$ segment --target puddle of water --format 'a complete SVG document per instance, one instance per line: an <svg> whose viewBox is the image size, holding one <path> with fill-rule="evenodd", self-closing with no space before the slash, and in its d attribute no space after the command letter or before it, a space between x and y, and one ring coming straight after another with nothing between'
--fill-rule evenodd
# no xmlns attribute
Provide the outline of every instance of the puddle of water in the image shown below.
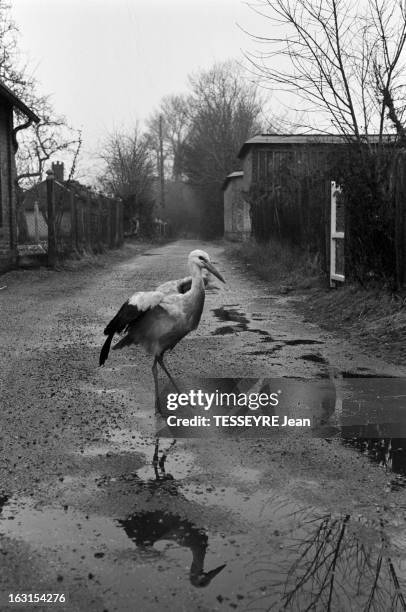
<svg viewBox="0 0 406 612"><path fill-rule="evenodd" d="M90 445L81 450L77 454L83 457L91 457L108 456L113 457L125 453L133 453L145 455L146 460L146 464L134 472L136 476L142 479L147 479L151 477L152 469L151 464L154 451L155 437L144 435L136 429L122 428L123 429L108 431L109 442ZM176 476L179 480L188 476L192 473L195 466L194 454L185 450L176 448L168 455L171 465L176 464ZM167 450L170 445L170 440L162 439L159 447L160 453ZM179 440L176 445L179 446Z"/></svg>
<svg viewBox="0 0 406 612"><path fill-rule="evenodd" d="M383 529L367 525L361 520L353 519L349 516L327 515L323 517L304 517L300 526L276 528L273 532L273 545L278 544L284 552L271 557L260 555L252 560L247 579L255 580L257 587L256 597L247 605L246 610L288 610L295 612L300 610L331 611L380 610L404 611L405 565L401 558L391 558Z"/></svg>
<svg viewBox="0 0 406 612"><path fill-rule="evenodd" d="M239 311L235 308L226 308L224 305L223 307L212 309L212 311L217 319L223 322L233 321L234 322L239 323L243 325L248 325L249 321L245 314Z"/></svg>
<svg viewBox="0 0 406 612"><path fill-rule="evenodd" d="M395 477L390 484L393 489L406 488L406 439L384 438L379 439L357 438L343 440L343 444L356 449L360 452L365 455L373 462L393 473Z"/></svg>
<svg viewBox="0 0 406 612"><path fill-rule="evenodd" d="M266 525L275 520L282 520L284 516L298 512L302 508L296 502L277 495L272 491L259 490L255 492L245 493L236 487L224 486L211 487L207 488L205 484L188 484L182 485L182 494L190 501L207 504L219 507L224 510L228 510L232 514L250 521L254 524Z"/></svg>
<svg viewBox="0 0 406 612"><path fill-rule="evenodd" d="M120 531L114 521L105 517L84 515L76 510L35 506L33 500L26 498L11 498L0 516L0 535L22 540L37 548L64 548L67 556L66 561L75 559L77 550L80 556L85 548L89 551L104 548L107 541L114 546L125 547L127 544Z"/></svg>
<svg viewBox="0 0 406 612"><path fill-rule="evenodd" d="M0 513L1 513L3 506L8 502L9 498L9 496L5 495L0 495Z"/></svg>
<svg viewBox="0 0 406 612"><path fill-rule="evenodd" d="M316 354L307 354L305 355L300 356L300 359L311 362L317 363L321 363L325 364L329 362L321 356Z"/></svg>
<svg viewBox="0 0 406 612"><path fill-rule="evenodd" d="M406 379L380 375L370 372L361 372L342 372L342 380L335 378L336 392L335 409L334 413L336 432L342 443L355 449L366 456L373 462L383 467L394 475L391 485L394 489L406 486L406 432L405 421L406 399Z"/></svg>
<svg viewBox="0 0 406 612"><path fill-rule="evenodd" d="M212 335L216 336L217 335L227 335L234 334L240 331L244 331L245 330L244 326L236 325L238 326L223 326L219 328L212 332Z"/></svg>
<svg viewBox="0 0 406 612"><path fill-rule="evenodd" d="M171 451L166 462L166 468L168 471L167 476L171 476L170 472L173 469L176 474L176 480L179 481L190 476L196 469L195 459L193 454L182 449L181 452ZM136 471L137 475L144 479L147 479L151 477L151 465L147 464ZM161 441L160 450L167 450L168 446L168 441Z"/></svg>
<svg viewBox="0 0 406 612"><path fill-rule="evenodd" d="M265 330L254 328L248 328L247 331L253 333L268 337L270 336L269 332L268 332Z"/></svg>
<svg viewBox="0 0 406 612"><path fill-rule="evenodd" d="M405 580L403 553L393 549L385 534L383 523L374 524L349 516L331 515L269 492L259 491L247 495L233 488L219 488L209 496L209 502L230 510L230 520L223 526L224 532L206 528L197 517L195 504L190 506L188 500L196 496L200 505L209 503L196 490L184 499L180 511L165 509L165 499L161 498L162 508L142 508L116 519L83 514L75 510L35 506L31 499L14 499L6 503L0 516L0 534L27 542L35 550L46 552L49 559L58 554L58 572L68 573L71 581L86 579L90 571L94 575L104 608L132 610L135 596L141 610L166 610L183 609L193 601L196 608L215 610L222 602L228 607L244 610L364 610L395 610L403 608L391 606L394 601L399 603ZM188 490L181 486L180 497ZM188 516L193 507L195 519ZM255 474L247 472L245 476L252 478ZM244 520L234 521L235 514Z"/></svg>
<svg viewBox="0 0 406 612"><path fill-rule="evenodd" d="M344 379L347 378L356 378L354 379L365 378L377 379L386 378L394 378L394 377L390 375L386 375L378 374L370 372L365 372L363 368L361 368L353 372L351 371L343 371L341 374Z"/></svg>
<svg viewBox="0 0 406 612"><path fill-rule="evenodd" d="M231 474L232 474L233 478L246 482L254 482L258 483L262 472L258 469L243 467L240 466L232 470Z"/></svg>
<svg viewBox="0 0 406 612"><path fill-rule="evenodd" d="M282 349L283 348L283 344L275 344L272 348L260 350L258 350L250 352L250 354L256 355L271 354L276 352ZM261 341L266 342L267 338ZM268 341L271 342L271 341L272 340Z"/></svg>
<svg viewBox="0 0 406 612"><path fill-rule="evenodd" d="M188 583L188 572L186 568L191 567L190 551L185 542L180 542L175 555L154 547L150 555L130 543L122 519L116 520L103 517L84 515L76 511L53 508L35 508L31 501L20 499L9 504L0 519L0 535L26 542L32 549L45 553L51 560L56 554L58 573L64 575L65 585L70 584L70 592L82 580L86 585L91 575L103 604L99 609L133 610L134 597L140 610L156 611L158 601L161 610L181 609L190 596L185 590ZM85 593L89 587L81 586Z"/></svg>
<svg viewBox="0 0 406 612"><path fill-rule="evenodd" d="M270 336L269 331L248 327L250 321L244 313L235 308L223 306L212 310L216 318L223 322L232 322L237 324L235 325L229 325L218 328L212 332L212 335L222 335L233 334L240 331L244 331L261 335L262 336Z"/></svg>
<svg viewBox="0 0 406 612"><path fill-rule="evenodd" d="M320 511L302 506L296 502L270 493L259 492L245 496L234 488L219 488L207 498L203 495L205 503L216 503L223 508L228 508L232 514L241 514L249 524L263 523L263 527L256 532L261 535L262 541L246 540L244 536L242 550L245 563L244 583L248 589L248 595L244 599L244 610L315 610L400 610L404 608L391 607L393 600L400 601L405 587L406 566L402 551L399 556L394 550L389 554L390 545L380 524L371 524L358 517L325 515ZM190 500L198 496L190 491L186 493ZM222 576L218 577L218 587L222 586Z"/></svg>
<svg viewBox="0 0 406 612"><path fill-rule="evenodd" d="M316 340L308 339L293 339L291 340L286 340L285 339L284 344L288 346L294 346L307 345L324 344L321 342Z"/></svg>

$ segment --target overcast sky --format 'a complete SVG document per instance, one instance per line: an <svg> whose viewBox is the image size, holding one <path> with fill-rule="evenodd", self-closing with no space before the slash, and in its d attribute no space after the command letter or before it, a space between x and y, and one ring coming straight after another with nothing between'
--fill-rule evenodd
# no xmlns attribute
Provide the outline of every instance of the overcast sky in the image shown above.
<svg viewBox="0 0 406 612"><path fill-rule="evenodd" d="M65 115L72 125L83 130L85 152L96 150L98 143L105 133L146 118L164 95L186 91L188 73L211 66L214 62L234 58L242 58L242 50L253 49L253 44L236 24L254 33L264 29L260 17L242 0L12 0L12 14L21 34L20 45L42 87L43 93L52 93L55 111Z"/></svg>

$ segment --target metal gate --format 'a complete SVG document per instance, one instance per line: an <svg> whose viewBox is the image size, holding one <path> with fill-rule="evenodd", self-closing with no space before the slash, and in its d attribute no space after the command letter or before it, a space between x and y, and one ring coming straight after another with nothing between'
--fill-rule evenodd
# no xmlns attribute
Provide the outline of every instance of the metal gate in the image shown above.
<svg viewBox="0 0 406 612"><path fill-rule="evenodd" d="M331 181L331 222L330 245L330 286L335 286L336 281L344 282L345 278L344 273L344 203L341 194L341 188L335 181Z"/></svg>

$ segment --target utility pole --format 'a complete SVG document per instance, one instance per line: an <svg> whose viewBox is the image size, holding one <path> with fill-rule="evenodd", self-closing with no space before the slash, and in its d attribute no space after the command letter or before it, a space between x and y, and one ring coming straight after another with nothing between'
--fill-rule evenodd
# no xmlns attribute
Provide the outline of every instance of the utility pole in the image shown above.
<svg viewBox="0 0 406 612"><path fill-rule="evenodd" d="M57 261L57 248L55 226L55 207L54 184L54 174L52 170L48 170L46 179L47 193L47 213L48 235L48 267L54 268Z"/></svg>
<svg viewBox="0 0 406 612"><path fill-rule="evenodd" d="M159 165L160 187L160 195L161 207L165 209L165 188L164 169L163 146L163 131L162 127L163 123L163 118L160 114L159 121Z"/></svg>

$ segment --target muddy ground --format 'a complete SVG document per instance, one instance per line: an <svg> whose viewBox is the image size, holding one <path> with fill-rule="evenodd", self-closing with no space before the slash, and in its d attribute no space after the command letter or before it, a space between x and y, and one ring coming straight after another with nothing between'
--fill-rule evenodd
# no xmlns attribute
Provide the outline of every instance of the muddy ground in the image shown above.
<svg viewBox="0 0 406 612"><path fill-rule="evenodd" d="M340 402L324 410L324 437L314 437L298 429L288 435L246 436L234 431L221 431L216 436L179 440L166 461L166 473L155 474L151 462L154 449L155 420L150 358L138 347L112 353L104 369L97 366L105 324L132 291L150 288L169 278L183 277L187 253L198 246L207 250L228 282L222 287L217 281L209 286L200 328L180 343L166 360L177 380L227 377L258 380L282 377L292 381L337 381L346 389L359 375L366 385L405 374L405 368L385 362L366 347L355 345L305 320L294 304L298 297L273 293L268 284L249 275L243 265L226 258L222 245L181 241L145 250L132 245L103 257L102 265L58 271L18 271L2 276L0 296L2 324L1 362L0 611L18 607L8 602L12 593L65 593L66 603L19 605L20 609L85 611L238 610L406 610L402 592L406 580L404 458L401 442L342 443L343 414Z"/></svg>

